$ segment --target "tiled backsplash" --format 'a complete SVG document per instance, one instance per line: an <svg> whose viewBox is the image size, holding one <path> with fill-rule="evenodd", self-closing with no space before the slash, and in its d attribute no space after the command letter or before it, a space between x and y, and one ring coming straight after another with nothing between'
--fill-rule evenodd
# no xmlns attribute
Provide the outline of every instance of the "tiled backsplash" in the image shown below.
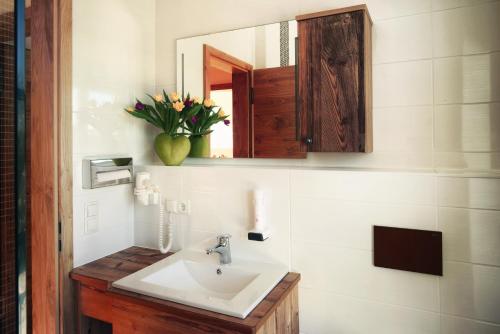
<svg viewBox="0 0 500 334"><path fill-rule="evenodd" d="M454 333L455 328L473 329L466 333L496 333L499 329L500 290L497 283L500 279L500 193L500 178L474 178L428 174L364 171L308 170L277 168L216 167L193 166L177 167L141 166L140 170L151 171L153 180L167 198L191 200L191 216L176 216L176 245L187 247L205 238L213 238L218 232L232 233L235 252L245 250L240 255L268 260L272 258L290 265L291 270L301 272L301 330L305 333L331 333L335 332L372 333ZM444 277L440 277L381 268L372 266L372 228L374 224L443 231L444 257ZM256 188L266 189L268 196L269 217L274 234L265 243L245 240L251 221L251 190ZM157 222L136 205L135 224L136 244L156 248Z"/></svg>
<svg viewBox="0 0 500 334"><path fill-rule="evenodd" d="M237 256L248 258L266 258L290 265L290 232L289 174L287 170L275 169L221 168L188 167L168 168L158 166L142 166L138 169L152 172L152 182L160 187L163 195L166 199L183 199L191 201L191 215L187 217L178 215L174 216L176 240L175 246L182 246L187 247L211 237L214 243L216 234L227 233L232 235L232 251ZM255 188L264 189L268 200L268 219L273 222L273 229L277 232L267 241L262 243L247 240L247 233L251 227L253 213L251 208L252 192ZM136 203L135 226L135 244L149 247L157 248L157 220L153 213L156 209L148 207L140 209L140 204ZM143 229L151 232L144 234Z"/></svg>

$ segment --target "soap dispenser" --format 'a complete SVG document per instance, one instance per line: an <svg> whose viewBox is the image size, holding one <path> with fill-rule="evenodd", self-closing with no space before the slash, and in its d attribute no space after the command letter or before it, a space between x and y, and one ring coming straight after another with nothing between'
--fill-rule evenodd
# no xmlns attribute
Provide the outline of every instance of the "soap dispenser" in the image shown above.
<svg viewBox="0 0 500 334"><path fill-rule="evenodd" d="M253 191L253 198L252 202L254 211L253 220L253 229L248 232L248 240L259 241L264 241L269 238L271 234L270 231L266 208L266 192L261 189L257 189Z"/></svg>

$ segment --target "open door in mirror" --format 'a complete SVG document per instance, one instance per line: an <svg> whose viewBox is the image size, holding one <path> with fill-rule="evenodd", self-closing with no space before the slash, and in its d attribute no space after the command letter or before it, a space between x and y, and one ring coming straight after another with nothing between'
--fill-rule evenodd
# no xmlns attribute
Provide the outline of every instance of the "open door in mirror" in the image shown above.
<svg viewBox="0 0 500 334"><path fill-rule="evenodd" d="M204 96L213 98L217 104L224 108L230 116L231 123L230 128L225 128L222 124L210 135L211 157L238 158L251 158L253 153L251 136L252 132L250 94L253 66L237 58L208 45L204 43Z"/></svg>
<svg viewBox="0 0 500 334"><path fill-rule="evenodd" d="M254 129L254 158L306 158L307 153L305 144L296 139L296 120L295 77L295 66L287 66L274 68L258 69L253 72L253 103L254 113L253 117Z"/></svg>

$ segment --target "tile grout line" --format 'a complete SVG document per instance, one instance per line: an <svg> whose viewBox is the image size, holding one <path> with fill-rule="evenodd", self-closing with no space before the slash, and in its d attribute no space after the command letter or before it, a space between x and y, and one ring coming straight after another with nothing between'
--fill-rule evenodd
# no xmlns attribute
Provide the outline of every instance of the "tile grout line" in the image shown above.
<svg viewBox="0 0 500 334"><path fill-rule="evenodd" d="M384 66L398 64L413 63L431 61L436 60L440 60L454 58L462 58L479 56L490 55L500 53L500 49L494 50L483 52L478 52L466 54L451 55L441 56L436 56L432 55L431 57L418 58L410 59L406 59L390 61L378 62L372 62L372 66L375 67L380 66ZM434 44L433 41L434 36L432 36L431 43ZM434 52L433 45L431 47L433 54Z"/></svg>
<svg viewBox="0 0 500 334"><path fill-rule="evenodd" d="M334 242L320 241L309 239L297 239L293 238L292 241L305 244L309 244L313 246L320 247L329 247L339 249L354 251L360 253L373 253L373 248L369 249L367 248L362 248L354 246L349 246L341 244ZM443 258L443 263L455 263L474 266L486 267L500 270L500 265L489 264L477 262L472 262L462 261L447 259Z"/></svg>
<svg viewBox="0 0 500 334"><path fill-rule="evenodd" d="M486 267L495 269L500 270L500 265L487 264L478 262L471 262L454 260L444 259L443 262L454 263L466 265L477 266Z"/></svg>
<svg viewBox="0 0 500 334"><path fill-rule="evenodd" d="M432 138L431 136L432 144L432 167L435 174L437 169L436 162L435 152L436 132L436 109L435 104L436 100L435 95L435 82L436 78L435 71L435 61L433 57L431 63L431 67L432 75L431 73L432 81L431 79L432 95L431 93L432 99L432 126L431 124L432 130ZM431 42L431 50L433 56L434 54L434 35L433 26L434 22L433 20L433 16L431 16L431 29L432 33ZM437 186L436 188L436 200L437 198ZM436 182L437 184L437 179Z"/></svg>
<svg viewBox="0 0 500 334"><path fill-rule="evenodd" d="M440 312L439 321L440 333L442 333L443 324L442 313L443 315L442 305L442 301L441 294L442 288L441 284L442 278L445 274L444 269L444 265L446 261L444 258L444 254L442 254L442 258L443 276L437 278L438 293L437 298L438 296L439 314ZM435 202L436 207L435 211L436 223L436 230L441 231L440 226L440 216L439 193L439 178L437 177L436 176L434 185L435 187L435 198L436 204Z"/></svg>
<svg viewBox="0 0 500 334"><path fill-rule="evenodd" d="M330 291L326 291L329 294L344 297L366 302L385 305L393 307L405 309L434 314L440 317L444 315L445 316L453 317L481 323L493 326L499 326L500 328L500 323L497 323L469 317L448 313L443 313L436 311L428 310L415 307L408 306L380 301L372 299L362 297L358 297L353 295L348 294L344 294ZM305 287L301 286L300 289L305 290L316 292L317 291L324 293L324 289Z"/></svg>
<svg viewBox="0 0 500 334"><path fill-rule="evenodd" d="M385 305L397 308L399 308L421 312L430 313L438 315L442 314L438 311L421 308L413 306L409 306L401 304L393 303L365 297L361 297L350 294L342 293L320 288L313 288L301 286L300 289L312 291L319 291L323 293L325 292L330 294L347 298L355 299L359 301Z"/></svg>
<svg viewBox="0 0 500 334"><path fill-rule="evenodd" d="M373 23L382 22L399 19L404 18L429 14L437 13L441 13L449 11L460 10L458 9L477 7L486 5L490 4L494 4L500 0L494 0L492 1L488 1L483 3L475 4L470 4L459 6L440 9L433 9L431 2L430 10L426 10L419 12L409 14L399 15L400 16L385 17L373 19ZM368 11L370 8L368 5Z"/></svg>
<svg viewBox="0 0 500 334"><path fill-rule="evenodd" d="M500 211L500 208L487 208L460 206L433 204L412 204L415 202L388 202L372 201L352 199L346 199L335 197L326 197L306 195L295 195L294 198L305 200L335 201L339 202L352 203L358 203L364 205L373 205L391 207L422 207L431 208L435 206L439 208L452 208L459 209L476 210L497 212ZM433 175L437 178L459 178L455 176L445 176ZM470 177L466 176L461 178L470 179L485 179L482 177ZM437 179L436 181L436 188L437 186ZM495 179L500 179L496 177Z"/></svg>

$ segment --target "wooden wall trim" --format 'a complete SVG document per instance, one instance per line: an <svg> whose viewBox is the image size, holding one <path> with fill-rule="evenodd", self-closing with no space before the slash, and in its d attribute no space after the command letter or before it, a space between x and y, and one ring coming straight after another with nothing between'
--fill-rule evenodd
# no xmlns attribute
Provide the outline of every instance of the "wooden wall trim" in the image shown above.
<svg viewBox="0 0 500 334"><path fill-rule="evenodd" d="M58 17L58 42L57 46L59 63L58 82L58 116L57 120L58 128L58 177L59 181L58 188L59 195L58 200L59 221L61 225L61 250L59 254L59 324L61 333L76 333L75 320L76 307L75 303L73 282L68 275L73 268L73 194L72 117L72 0L58 0Z"/></svg>
<svg viewBox="0 0 500 334"><path fill-rule="evenodd" d="M56 0L32 0L32 41L31 62L32 78L31 101L32 110L31 117L31 190L31 224L32 250L31 254L32 282L32 327L34 333L58 333L58 327L57 270L57 147L56 143L57 133L56 119L57 101L56 96L57 60L56 45L57 29Z"/></svg>

